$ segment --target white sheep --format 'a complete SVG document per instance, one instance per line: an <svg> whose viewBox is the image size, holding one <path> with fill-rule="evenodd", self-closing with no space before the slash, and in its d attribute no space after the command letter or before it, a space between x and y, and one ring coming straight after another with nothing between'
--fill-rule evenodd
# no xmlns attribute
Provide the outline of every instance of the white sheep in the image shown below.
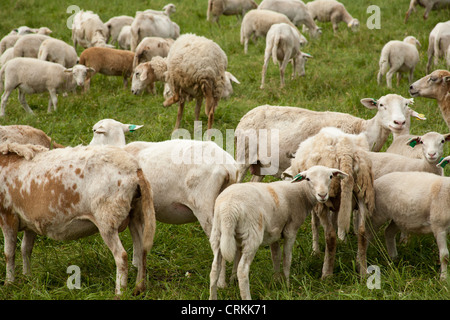
<svg viewBox="0 0 450 320"><path fill-rule="evenodd" d="M279 239L284 238L283 259L283 273L288 283L292 254L292 250L298 230L316 203L325 203L329 197L329 187L334 177L345 178L347 174L339 170L321 166L314 166L297 175L292 182L300 182L293 184L289 182L281 181L269 183L248 183L231 185L220 194L215 202L213 227L210 239L211 247L214 255L210 275L210 299L217 299L217 282L223 265L222 258L231 262L236 256L237 276L242 299L251 299L249 284L249 276L250 266L258 249L262 245L270 245L274 268L277 273L280 269L281 255Z"/></svg>
<svg viewBox="0 0 450 320"><path fill-rule="evenodd" d="M102 21L99 16L91 11L85 11L81 10L75 15L73 19L72 30L72 39L74 48L76 49L78 44L84 48L97 47L114 47L106 43L108 38L109 33L108 29Z"/></svg>
<svg viewBox="0 0 450 320"><path fill-rule="evenodd" d="M265 105L254 108L241 118L235 132L236 146L236 159L241 167L241 173L239 181L243 180L248 169L254 176L252 181L259 181L268 174L278 178L290 165L292 156L296 151L299 144L307 138L319 132L321 128L331 126L341 128L344 132L358 134L362 132L366 134L371 151L379 151L387 140L390 133L405 130L406 117L411 115L409 105L413 104L413 99L407 99L395 94L389 94L376 100L372 98L361 99L361 104L370 109L376 109L378 113L372 118L367 120L344 113L334 112L319 112L301 108ZM260 152L265 147L273 152L270 135L277 133L278 137L278 155L276 164L270 155ZM245 141L254 135L256 139L255 145L251 145ZM257 137L263 133L268 133L267 141Z"/></svg>
<svg viewBox="0 0 450 320"><path fill-rule="evenodd" d="M19 38L14 45L14 57L25 57L36 58L38 57L39 49L42 43L43 42L48 39L53 39L50 37L45 35L33 34L27 34L29 35L24 35Z"/></svg>
<svg viewBox="0 0 450 320"><path fill-rule="evenodd" d="M285 83L284 79L285 69L291 60L293 65L292 80L298 75L303 76L305 73L305 66L307 58L312 58L311 55L301 52L300 48L301 44L301 40L296 29L286 24L282 23L272 25L267 34L266 41L266 45L264 59L264 63L262 71L261 89L264 88L265 77L270 57L272 56L274 64L278 63L280 72L281 87L284 87Z"/></svg>
<svg viewBox="0 0 450 320"><path fill-rule="evenodd" d="M393 40L386 43L381 52L379 63L379 71L377 77L378 86L381 84L382 77L386 74L387 87L392 89L392 78L395 73L397 73L397 87L402 77L402 73L408 73L409 84L412 82L414 70L419 60L419 53L417 48L421 46L419 41L414 36L408 36L403 41Z"/></svg>
<svg viewBox="0 0 450 320"><path fill-rule="evenodd" d="M215 22L220 25L219 21L220 15L227 15L225 16L235 15L238 19L243 17L249 10L256 9L258 6L256 2L252 0L208 0L207 16L207 20L213 23Z"/></svg>
<svg viewBox="0 0 450 320"><path fill-rule="evenodd" d="M13 48L14 46L14 45L20 37L19 35L15 34L10 34L3 37L0 42L0 52L1 54L9 48Z"/></svg>
<svg viewBox="0 0 450 320"><path fill-rule="evenodd" d="M99 121L94 125L92 129L94 136L89 145L109 145L121 147L125 146L126 142L124 133L133 132L144 126L142 125L124 124L113 119L104 119Z"/></svg>
<svg viewBox="0 0 450 320"><path fill-rule="evenodd" d="M133 63L133 70L141 63L151 61L153 57L158 56L163 57L167 57L170 48L173 44L174 40L170 38L152 37L144 37L141 41L135 50L135 55Z"/></svg>
<svg viewBox="0 0 450 320"><path fill-rule="evenodd" d="M139 64L134 70L132 77L132 81L131 90L133 94L138 95L142 93L147 87L151 93L155 94L156 92L154 84L157 81L165 82L165 73L167 70L167 58L164 58L157 56L150 61Z"/></svg>
<svg viewBox="0 0 450 320"><path fill-rule="evenodd" d="M4 51L2 55L0 57L0 67L4 65L5 63L14 58L14 49L11 47Z"/></svg>
<svg viewBox="0 0 450 320"><path fill-rule="evenodd" d="M161 14L165 15L169 17L174 13L176 12L176 7L174 4L170 3L164 6L162 11L158 10L148 9L143 11L144 13L157 14Z"/></svg>
<svg viewBox="0 0 450 320"><path fill-rule="evenodd" d="M408 10L406 14L404 22L406 23L411 13L411 12L415 11L415 6L418 4L423 7L425 7L425 11L423 17L426 20L428 17L430 11L433 10L437 10L445 8L450 6L450 0L411 0L410 3Z"/></svg>
<svg viewBox="0 0 450 320"><path fill-rule="evenodd" d="M180 29L178 25L174 22L167 16L162 14L154 14L141 12L136 14L135 18L131 26L131 51L135 52L136 48L143 38L148 37L157 37L177 39L180 35Z"/></svg>
<svg viewBox="0 0 450 320"><path fill-rule="evenodd" d="M259 37L265 37L270 28L274 24L285 23L291 26L297 30L301 39L302 46L306 45L307 41L306 39L289 19L286 15L271 10L253 9L248 12L244 17L241 25L240 34L240 43L244 45L244 53L247 54L248 50L248 42L250 38L255 39Z"/></svg>
<svg viewBox="0 0 450 320"><path fill-rule="evenodd" d="M36 34L50 35L52 32L53 31L46 27L35 28L31 28L27 26L22 26L12 30L9 34L12 35L16 34L17 35Z"/></svg>
<svg viewBox="0 0 450 320"><path fill-rule="evenodd" d="M124 50L130 50L131 46L131 26L124 26L121 30L117 38L117 41L120 48Z"/></svg>
<svg viewBox="0 0 450 320"><path fill-rule="evenodd" d="M111 44L115 44L118 40L119 35L123 27L127 26L131 26L132 23L134 19L133 17L124 15L120 15L122 16L117 16L110 18L106 23L105 21L105 25L108 29L108 36L109 34L108 40Z"/></svg>
<svg viewBox="0 0 450 320"><path fill-rule="evenodd" d="M163 105L166 107L178 102L179 106L175 129L179 128L184 108L185 101L188 99L196 99L195 115L198 121L201 104L205 97L205 112L208 117L208 129L212 128L215 110L223 93L226 83L225 72L227 68L228 62L227 56L218 44L211 40L204 37L193 34L184 34L177 39L172 46L167 58L167 65L166 82L168 82L173 93L172 97L164 101Z"/></svg>
<svg viewBox="0 0 450 320"><path fill-rule="evenodd" d="M4 116L7 101L11 93L14 89L18 88L19 92L19 100L26 112L33 114L25 99L25 94L41 93L48 91L50 95L48 107L48 112L51 112L52 104L55 111L57 107L57 92L65 92L72 91L78 86L83 85L88 73L92 70L82 65L76 65L68 70L59 64L32 58L14 58L6 63L0 70L0 90L4 91L1 100L1 107L0 116Z"/></svg>
<svg viewBox="0 0 450 320"><path fill-rule="evenodd" d="M428 58L426 69L426 74L430 73L432 61L433 59L434 65L438 65L438 59L444 57L446 61L447 67L450 67L450 20L446 22L437 23L429 35Z"/></svg>
<svg viewBox="0 0 450 320"><path fill-rule="evenodd" d="M67 68L73 67L77 63L78 59L77 53L75 49L64 41L57 39L47 39L42 42L40 46L39 51L37 58L43 60L58 63Z"/></svg>
<svg viewBox="0 0 450 320"><path fill-rule="evenodd" d="M315 0L305 4L313 20L317 20L321 22L331 22L333 29L334 33L337 33L339 22L345 22L348 27L353 31L357 31L360 25L359 20L351 16L343 4L337 1L333 0Z"/></svg>
<svg viewBox="0 0 450 320"><path fill-rule="evenodd" d="M441 265L440 280L447 280L447 267L449 256L447 245L447 234L450 227L450 218L448 208L450 189L450 178L424 172L393 172L376 179L374 183L376 194L376 208L371 219L371 224L375 233L386 222L391 221L384 233L388 253L391 258L397 258L397 253L395 237L398 232L421 234L434 234L439 250L439 258ZM449 156L442 161L450 161Z"/></svg>
<svg viewBox="0 0 450 320"><path fill-rule="evenodd" d="M302 1L296 0L263 0L257 8L260 9L270 10L284 14L291 20L293 24L299 27L303 25L307 28L311 36L315 38L319 37L323 31L316 24L306 5Z"/></svg>

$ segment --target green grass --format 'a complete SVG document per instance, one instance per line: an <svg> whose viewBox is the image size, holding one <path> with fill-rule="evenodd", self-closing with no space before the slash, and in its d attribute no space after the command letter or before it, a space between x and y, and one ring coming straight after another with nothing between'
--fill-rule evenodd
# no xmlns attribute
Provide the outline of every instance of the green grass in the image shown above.
<svg viewBox="0 0 450 320"><path fill-rule="evenodd" d="M365 118L373 117L374 112L363 107L358 100L367 97L377 98L388 93L395 93L408 97L409 82L405 79L391 90L377 84L378 60L382 47L387 41L413 35L423 44L420 53L421 60L415 71L415 79L424 76L427 57L428 35L436 23L448 20L449 11L432 12L427 22L422 19L423 9L419 7L406 25L402 22L410 0L393 1L379 0L343 1L350 12L362 22L359 33L351 33L342 23L338 35L333 35L330 24L321 24L324 34L319 40L311 41L304 50L315 57L307 62L305 77L292 81L287 78L285 89L279 89L279 72L273 64L269 66L265 91L259 89L265 42L260 39L256 45L250 42L248 55L244 55L239 39L240 25L234 17L221 17L221 28L206 21L206 1L188 1L172 0L178 8L172 19L180 25L182 33L190 32L205 36L217 42L228 55L229 69L242 83L234 86L235 92L230 99L221 101L216 111L214 127L225 135L225 130L235 128L241 117L249 110L261 104L287 105L319 110L330 110L346 112ZM369 290L364 280L360 280L355 266L356 239L353 235L344 243L339 243L333 277L324 281L320 280L323 256L312 256L310 219L299 230L293 254L290 285L274 279L268 246L260 249L251 267L250 280L253 299L285 300L289 299L449 299L448 285L438 281L439 267L437 246L432 236L412 237L407 245L399 245L399 261L391 261L387 256L382 235L379 244L371 246L368 253L368 265L379 265L381 272L381 289ZM0 125L27 124L41 129L60 143L72 146L89 143L92 137L92 125L104 118L113 118L124 123L143 124L143 128L126 136L128 140L160 141L170 139L177 113L177 106L163 108L162 86L158 83L156 96L146 94L135 96L123 88L121 79L96 75L87 94L70 94L66 97L59 95L58 112L47 114L48 94L41 94L26 97L36 116L26 115L17 99L17 94L11 95L6 110L6 116L0 120ZM115 264L112 255L98 235L76 241L59 242L38 236L33 253L31 278L21 276L20 240L17 247L16 264L16 283L7 287L0 285L0 299L114 299ZM148 257L148 290L138 298L131 296L136 269L130 267L129 287L123 299L209 299L209 274L212 256L208 241L198 223L186 225L170 225L158 223L154 246ZM134 15L135 11L148 8L150 2L141 0L132 1L110 0L86 1L3 0L0 5L0 35L6 35L13 28L23 25L34 27L46 26L53 30L53 36L71 43L70 30L66 28L67 6L75 4L86 10L93 10L105 21L116 15ZM412 132L420 134L430 131L446 133L448 129L434 100L415 98L414 110L425 114L428 121L412 121ZM381 29L368 30L365 23L368 17L365 9L373 3L381 7ZM81 268L81 289L69 290L65 284L69 275L66 271L71 264ZM193 132L194 116L193 102L186 107L181 127ZM233 283L228 288L219 290L219 299L240 299L237 283ZM125 231L120 236L131 257L132 244L129 232ZM5 261L3 255L0 259L0 283L5 279ZM151 2L151 8L162 8L168 1L156 0ZM205 131L207 119L202 110L201 119ZM442 61L438 68L446 68ZM287 75L292 71L289 65ZM3 238L0 245L3 251Z"/></svg>

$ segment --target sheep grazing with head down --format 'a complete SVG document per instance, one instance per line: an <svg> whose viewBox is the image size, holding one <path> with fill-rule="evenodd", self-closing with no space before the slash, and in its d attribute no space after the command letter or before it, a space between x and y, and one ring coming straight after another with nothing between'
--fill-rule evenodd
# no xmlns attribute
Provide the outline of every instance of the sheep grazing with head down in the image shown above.
<svg viewBox="0 0 450 320"><path fill-rule="evenodd" d="M305 4L313 20L317 20L321 22L331 22L333 29L334 33L337 33L339 22L345 22L349 28L353 31L358 31L360 24L358 19L352 17L343 4L337 1L333 0L313 0Z"/></svg>
<svg viewBox="0 0 450 320"><path fill-rule="evenodd" d="M238 19L243 17L249 10L256 9L258 6L256 2L252 0L208 0L207 21L215 22L220 26L219 19L222 14L228 16L232 15L236 15Z"/></svg>
<svg viewBox="0 0 450 320"><path fill-rule="evenodd" d="M175 129L179 128L186 100L191 99L196 99L196 120L198 120L199 111L204 97L205 99L205 112L208 117L208 129L211 129L214 121L214 113L224 91L226 79L225 73L227 68L228 62L227 56L217 43L204 37L193 34L184 34L177 39L172 46L167 58L167 66L166 81L168 82L173 93L173 96L163 102L166 107L178 102L179 106Z"/></svg>
<svg viewBox="0 0 450 320"><path fill-rule="evenodd" d="M84 48L97 47L113 47L106 43L109 35L108 29L102 21L99 16L91 11L86 11L80 10L74 17L72 27L72 39L74 48L76 49L78 44Z"/></svg>
<svg viewBox="0 0 450 320"><path fill-rule="evenodd" d="M283 274L289 284L289 277L293 246L296 239L297 232L310 212L317 203L325 203L328 199L331 185L334 177L344 178L348 175L342 171L322 166L314 166L297 175L292 182L299 182L294 184L283 181L268 183L256 183L234 184L223 191L217 198L214 209L214 219L210 242L214 257L210 274L210 299L217 299L217 284L223 263L222 259L229 261L236 259L235 264L240 291L241 299L251 299L249 284L249 268L258 249L261 245L270 245L275 272L279 273L281 260L280 239L284 237L283 260Z"/></svg>
<svg viewBox="0 0 450 320"><path fill-rule="evenodd" d="M442 9L448 7L450 7L450 0L411 0L410 3L409 7L406 13L404 22L406 23L409 18L410 14L415 11L415 7L419 4L420 6L425 7L425 11L423 17L426 20L428 17L430 11L433 10L437 10Z"/></svg>

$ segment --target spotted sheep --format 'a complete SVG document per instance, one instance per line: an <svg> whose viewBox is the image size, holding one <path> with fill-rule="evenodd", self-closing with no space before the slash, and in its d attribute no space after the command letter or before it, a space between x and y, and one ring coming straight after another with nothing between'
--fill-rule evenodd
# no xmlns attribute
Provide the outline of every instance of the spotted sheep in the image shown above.
<svg viewBox="0 0 450 320"><path fill-rule="evenodd" d="M145 290L146 266L146 256L152 246L155 229L155 215L151 187L134 158L125 151L112 146L63 148L51 150L39 145L20 144L11 141L0 144L0 219L0 223L5 239L6 275L6 283L14 282L15 252L18 231L25 231L22 243L23 273L29 276L31 269L30 264L31 252L36 235L44 235L55 240L72 240L88 236L98 232L112 253L117 267L115 291L116 295L121 295L127 284L128 267L127 254L119 238L119 233L129 226L133 242L133 263L138 269L136 280L135 295Z"/></svg>

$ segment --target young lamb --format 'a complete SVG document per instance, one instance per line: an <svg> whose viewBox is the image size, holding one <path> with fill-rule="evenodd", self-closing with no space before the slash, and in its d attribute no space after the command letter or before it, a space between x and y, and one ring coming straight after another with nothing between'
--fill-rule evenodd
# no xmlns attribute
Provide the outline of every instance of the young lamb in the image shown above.
<svg viewBox="0 0 450 320"><path fill-rule="evenodd" d="M63 41L58 39L48 39L44 40L40 46L39 51L37 58L43 60L58 63L67 68L70 68L77 64L78 58L76 50L71 46Z"/></svg>
<svg viewBox="0 0 450 320"><path fill-rule="evenodd" d="M51 37L44 35L34 34L25 35L20 37L14 45L14 57L24 57L37 58L41 44L48 39L52 39Z"/></svg>
<svg viewBox="0 0 450 320"><path fill-rule="evenodd" d="M33 114L25 99L25 94L41 93L48 91L50 95L48 107L48 112L51 112L51 106L56 112L57 104L57 92L67 92L75 90L77 85L82 86L88 74L92 69L82 65L75 65L73 68L67 69L60 65L52 62L44 61L32 58L14 58L6 63L0 70L0 90L4 91L1 100L1 107L0 116L4 116L7 101L11 93L14 89L18 88L19 92L19 100L26 112Z"/></svg>
<svg viewBox="0 0 450 320"><path fill-rule="evenodd" d="M447 280L447 268L449 257L449 252L447 246L447 234L450 227L450 218L448 208L450 189L450 178L424 172L393 172L376 179L374 183L376 194L376 208L371 219L371 224L375 233L386 221L391 221L384 233L388 253L391 258L397 258L397 253L395 237L398 232L421 234L434 234L438 247L441 266L440 279ZM448 157L442 161L449 161Z"/></svg>
<svg viewBox="0 0 450 320"><path fill-rule="evenodd" d="M94 125L92 129L94 134L93 138L90 143L90 145L109 145L121 147L125 146L126 142L124 133L128 132L132 132L144 126L143 125L123 124L113 119L103 119L98 122Z"/></svg>
<svg viewBox="0 0 450 320"><path fill-rule="evenodd" d="M336 250L336 234L335 229L337 225L338 237L343 241L349 230L353 209L359 209L355 218L357 222L355 228L358 238L358 251L357 258L360 274L364 277L366 272L365 229L365 217L370 217L374 209L375 199L371 161L366 153L369 147L365 133L361 133L357 135L344 133L341 129L333 127L327 127L322 129L316 134L306 139L299 145L294 157L291 162L291 171L294 175L315 165L322 165L339 169L350 175L330 188L330 201L320 206L314 211L313 218L317 215L324 229L326 241L326 248L322 274L322 278L332 275ZM317 241L318 228L316 225L317 219L313 219L312 228L313 226L313 240ZM330 216L330 211L336 213Z"/></svg>
<svg viewBox="0 0 450 320"><path fill-rule="evenodd" d="M130 50L131 46L131 26L124 26L121 30L117 39L118 44L121 49L126 50Z"/></svg>
<svg viewBox="0 0 450 320"><path fill-rule="evenodd" d="M254 176L251 181L261 181L265 175L271 175L279 178L283 172L290 166L292 156L296 151L299 144L307 138L319 132L321 128L329 126L337 127L348 133L358 134L362 132L366 134L371 151L379 151L387 140L390 132L402 132L407 124L406 117L412 115L409 105L413 103L413 99L407 99L395 94L389 94L377 100L370 98L361 99L361 103L368 108L377 110L376 116L367 120L344 113L332 112L319 112L296 107L271 106L267 105L256 107L243 116L237 126L235 134L236 150L236 159L241 167L240 182L242 182L248 169ZM271 157L260 150L266 150L273 151L269 135L279 134L277 164ZM255 145L250 145L246 140L254 136L256 140ZM267 131L267 141L257 136Z"/></svg>
<svg viewBox="0 0 450 320"><path fill-rule="evenodd" d="M109 35L108 29L102 21L99 16L91 11L85 11L81 10L75 15L73 19L72 32L72 39L74 48L76 49L78 43L80 45L84 48L97 47L114 47L106 43Z"/></svg>
<svg viewBox="0 0 450 320"><path fill-rule="evenodd" d="M135 52L135 56L133 62L133 70L141 63L151 61L153 57L159 56L162 57L167 57L170 48L173 44L174 40L170 38L152 37L146 37L142 39L142 40L136 48Z"/></svg>
<svg viewBox="0 0 450 320"><path fill-rule="evenodd" d="M210 242L214 257L210 274L210 299L217 299L217 283L222 265L222 258L231 262L236 256L237 275L240 290L241 298L251 300L249 285L249 269L256 252L261 245L270 245L275 272L279 273L281 260L280 239L284 237L283 260L283 273L288 283L292 254L292 250L298 230L309 213L317 203L325 203L329 197L329 190L333 177L346 178L347 174L342 171L322 166L314 166L297 175L292 182L305 181L298 183L293 183L282 181L267 183L256 183L234 184L223 191L217 198L214 209L214 219Z"/></svg>
<svg viewBox="0 0 450 320"><path fill-rule="evenodd" d="M238 19L243 17L249 10L255 9L259 6L255 1L251 0L208 0L207 16L207 20L213 23L215 22L220 26L219 19L222 14L228 16L232 15L236 15Z"/></svg>
<svg viewBox="0 0 450 320"><path fill-rule="evenodd" d="M280 72L281 87L284 87L285 83L284 78L285 70L289 62L292 61L293 67L292 80L298 75L302 76L305 75L305 66L307 58L312 58L312 56L300 51L301 40L296 29L286 24L282 23L272 25L267 34L266 41L266 46L264 58L264 63L262 71L262 79L260 89L264 88L265 77L270 56L272 56L274 64L278 63Z"/></svg>
<svg viewBox="0 0 450 320"><path fill-rule="evenodd" d="M415 38L411 36L407 36L403 41L393 40L388 42L382 49L379 64L379 71L377 77L378 86L379 84L380 86L383 75L386 74L386 79L388 88L392 88L392 78L395 73L397 73L397 87L399 84L403 73L409 72L408 73L409 84L413 79L413 75L415 67L419 60L419 53L417 48L421 46L419 41Z"/></svg>
<svg viewBox="0 0 450 320"><path fill-rule="evenodd" d="M291 20L293 24L299 27L303 25L307 28L311 36L315 38L319 37L323 31L316 24L306 5L302 1L294 0L263 0L258 7L258 9L263 9L270 10L281 13L285 15Z"/></svg>
<svg viewBox="0 0 450 320"><path fill-rule="evenodd" d="M131 25L131 40L130 44L131 48L131 51L135 52L138 45L142 40L143 38L152 36L157 37L177 39L180 35L180 29L178 25L172 21L168 16L161 14L154 14L141 12L136 14L136 16Z"/></svg>
<svg viewBox="0 0 450 320"><path fill-rule="evenodd" d="M436 25L430 33L429 37L428 56L428 60L426 68L426 74L430 73L431 67L431 63L434 56L434 65L437 65L439 58L444 57L446 61L447 66L450 67L450 20L442 23L437 23Z"/></svg>
<svg viewBox="0 0 450 320"><path fill-rule="evenodd" d="M345 22L350 29L354 32L358 30L360 24L358 19L352 17L348 12L343 4L337 1L333 0L317 0L306 3L306 6L313 20L317 20L321 22L331 22L333 29L334 33L337 33L339 22Z"/></svg>
<svg viewBox="0 0 450 320"><path fill-rule="evenodd" d="M109 76L122 76L124 88L126 88L128 84L128 79L132 74L133 70L132 65L133 65L134 53L130 51L100 47L91 47L83 51L80 56L79 63L94 70L86 79L84 86L85 91L89 90L91 78L97 73Z"/></svg>
<svg viewBox="0 0 450 320"><path fill-rule="evenodd" d="M195 116L198 121L200 108L204 97L206 99L205 112L208 117L208 129L211 129L214 121L214 113L226 85L225 70L226 72L228 61L227 56L217 43L202 36L198 36L194 34L184 34L177 39L172 46L167 58L167 67L166 80L169 84L173 93L172 97L164 101L163 105L166 107L178 102L179 106L175 129L179 128L186 100L191 99L196 99Z"/></svg>
<svg viewBox="0 0 450 320"><path fill-rule="evenodd" d="M135 69L132 76L132 81L131 90L133 94L138 95L142 93L147 87L151 93L155 94L156 92L154 84L157 81L165 82L165 73L167 70L167 58L156 56L150 61L139 64Z"/></svg>
<svg viewBox="0 0 450 320"><path fill-rule="evenodd" d="M423 17L426 20L428 17L430 11L433 10L437 10L445 8L450 6L450 0L411 0L410 3L408 11L406 13L405 20L404 22L406 23L411 13L411 12L415 11L415 6L418 4L423 7L425 7L425 11Z"/></svg>
<svg viewBox="0 0 450 320"><path fill-rule="evenodd" d="M448 94L450 91L450 72L446 70L437 70L423 77L410 85L409 91L412 97L422 97L436 99L437 101L443 117L449 128L450 128L450 95Z"/></svg>
<svg viewBox="0 0 450 320"><path fill-rule="evenodd" d="M109 19L105 24L108 30L108 34L109 36L107 40L108 43L110 41L111 44L115 44L118 40L119 35L123 27L127 26L131 26L132 23L134 19L133 17L124 15L120 15L122 16L116 16Z"/></svg>
<svg viewBox="0 0 450 320"><path fill-rule="evenodd" d="M32 249L37 235L43 235L55 240L72 240L82 238L99 232L105 243L112 252L116 265L116 280L115 293L120 296L127 285L128 259L118 234L129 226L133 243L133 264L138 268L136 280L135 295L144 292L146 285L146 257L152 246L156 223L150 185L134 157L119 148L110 146L94 147L61 148L48 151L42 146L28 144L24 145L12 142L0 144L0 175L2 182L0 189L1 199L9 199L0 203L0 225L5 239L6 283L14 283L15 253L19 231L25 231L22 243L23 273L28 276L31 271L30 262Z"/></svg>
<svg viewBox="0 0 450 320"><path fill-rule="evenodd" d="M306 45L307 41L306 39L289 19L286 15L271 10L253 9L248 12L244 17L241 25L240 34L240 43L244 45L244 53L247 54L248 48L248 42L250 38L255 39L259 37L265 37L270 28L274 24L285 23L291 26L297 30L301 39L302 46Z"/></svg>

